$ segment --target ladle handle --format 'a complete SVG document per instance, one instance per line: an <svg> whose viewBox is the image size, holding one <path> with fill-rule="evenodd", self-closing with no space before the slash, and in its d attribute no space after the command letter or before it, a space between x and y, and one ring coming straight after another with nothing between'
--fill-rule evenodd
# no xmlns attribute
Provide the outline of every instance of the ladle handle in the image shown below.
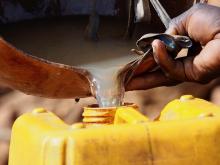
<svg viewBox="0 0 220 165"><path fill-rule="evenodd" d="M171 20L170 16L168 14L161 4L158 0L150 0L150 1L152 5L156 11L162 22L166 28L166 30L169 26L169 24Z"/></svg>

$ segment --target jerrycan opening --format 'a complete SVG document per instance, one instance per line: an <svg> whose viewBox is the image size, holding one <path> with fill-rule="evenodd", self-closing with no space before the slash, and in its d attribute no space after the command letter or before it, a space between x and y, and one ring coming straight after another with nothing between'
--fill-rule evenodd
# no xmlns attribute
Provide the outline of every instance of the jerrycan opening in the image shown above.
<svg viewBox="0 0 220 165"><path fill-rule="evenodd" d="M124 103L124 105L119 107L100 107L96 104L91 105L84 108L84 111L82 115L83 116L83 120L82 121L84 125L84 127L95 126L107 125L116 124L128 123L132 121L138 121L143 119L143 121L147 121L148 119L143 115L138 112L138 107L136 104L132 103Z"/></svg>

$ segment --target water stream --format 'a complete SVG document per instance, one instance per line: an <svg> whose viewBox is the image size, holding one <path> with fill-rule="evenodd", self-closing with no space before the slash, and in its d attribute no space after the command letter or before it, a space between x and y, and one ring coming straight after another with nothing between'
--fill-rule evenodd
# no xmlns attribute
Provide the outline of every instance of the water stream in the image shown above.
<svg viewBox="0 0 220 165"><path fill-rule="evenodd" d="M95 96L100 107L112 107L119 106L123 104L123 99L125 90L124 89L124 79L126 75L126 71L125 67L130 64L130 63L136 59L134 55L127 55L127 56L116 58L114 58L100 62L92 63L85 65L81 65L80 67L89 71L90 75L88 78L90 80L92 92L94 96Z"/></svg>

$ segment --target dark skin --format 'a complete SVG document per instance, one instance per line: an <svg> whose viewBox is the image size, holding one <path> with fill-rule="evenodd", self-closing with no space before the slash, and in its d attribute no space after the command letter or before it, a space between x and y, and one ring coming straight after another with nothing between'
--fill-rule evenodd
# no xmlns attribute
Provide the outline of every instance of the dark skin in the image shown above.
<svg viewBox="0 0 220 165"><path fill-rule="evenodd" d="M176 35L186 35L199 44L200 49L189 56L181 58L175 60L168 54L164 45L160 40L156 40L152 42L153 51L153 55L156 62L160 67L160 69L156 71L150 73L146 73L133 78L126 88L128 90L141 90L153 88L161 86L170 86L178 84L182 82L189 82L206 83L220 76L220 8L208 5L202 4L197 4L187 11L181 15L177 17L172 20L166 33Z"/></svg>

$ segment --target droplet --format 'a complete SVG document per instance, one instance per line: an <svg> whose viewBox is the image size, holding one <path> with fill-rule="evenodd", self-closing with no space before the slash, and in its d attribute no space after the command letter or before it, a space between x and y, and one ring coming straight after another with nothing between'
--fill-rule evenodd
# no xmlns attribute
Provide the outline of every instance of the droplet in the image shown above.
<svg viewBox="0 0 220 165"><path fill-rule="evenodd" d="M75 102L78 103L80 100L80 98L75 98Z"/></svg>

